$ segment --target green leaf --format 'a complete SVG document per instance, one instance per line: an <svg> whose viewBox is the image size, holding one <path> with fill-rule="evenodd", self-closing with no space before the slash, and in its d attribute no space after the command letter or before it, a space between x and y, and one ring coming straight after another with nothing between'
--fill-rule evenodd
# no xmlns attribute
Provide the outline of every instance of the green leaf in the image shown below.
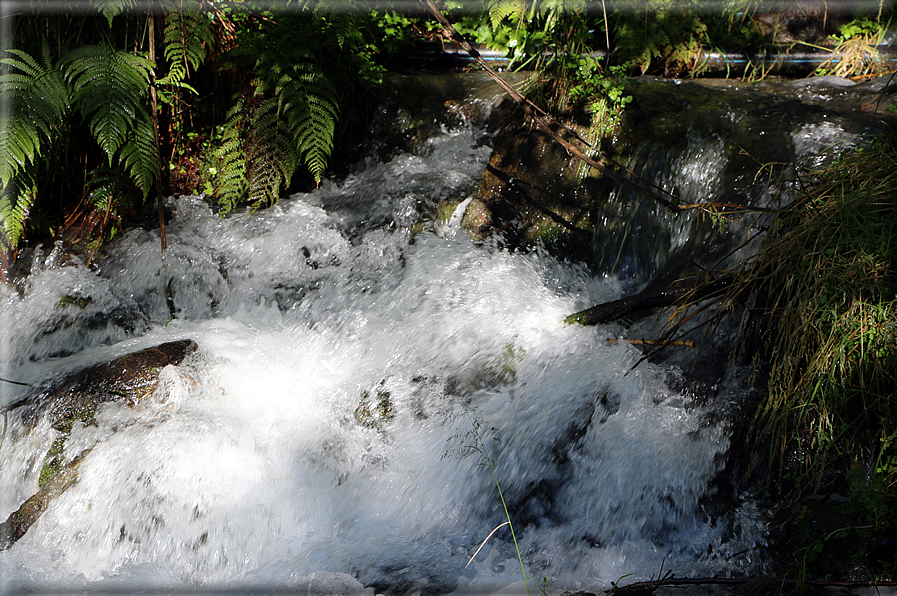
<svg viewBox="0 0 897 596"><path fill-rule="evenodd" d="M131 178L146 198L154 182L159 174L159 157L152 127L152 123L148 114L144 112L136 122L128 139L122 144L119 156L119 161L129 173Z"/></svg>
<svg viewBox="0 0 897 596"><path fill-rule="evenodd" d="M198 10L198 2L195 10L186 9L183 2L179 6L170 5L172 11L166 14L164 32L164 56L169 68L168 74L158 80L159 84L179 85L188 76L191 69L195 70L204 63L210 48L215 43L214 21L205 13Z"/></svg>
<svg viewBox="0 0 897 596"><path fill-rule="evenodd" d="M2 226L2 240L5 250L11 251L16 249L23 234L30 210L37 196L38 187L33 177L27 172L22 172L0 190L0 226Z"/></svg>
<svg viewBox="0 0 897 596"><path fill-rule="evenodd" d="M110 161L122 145L132 136L135 125L147 114L148 94L152 63L144 57L116 50L107 44L82 46L70 52L60 60L65 72L65 79L72 87L72 103L88 122L90 130Z"/></svg>
<svg viewBox="0 0 897 596"><path fill-rule="evenodd" d="M49 62L46 39L44 42L44 65L40 64L26 52L18 50L9 50L0 61L12 71L0 76L0 97L12 107L0 114L0 186L6 187L21 169L33 163L43 152L45 146L52 142L65 119L70 105L70 97L59 68Z"/></svg>
<svg viewBox="0 0 897 596"><path fill-rule="evenodd" d="M109 26L111 29L114 17L119 15L124 10L134 7L136 4L136 0L92 0L93 7L106 17Z"/></svg>
<svg viewBox="0 0 897 596"><path fill-rule="evenodd" d="M239 202L245 199L248 183L246 175L246 156L243 145L242 132L246 120L245 104L241 101L237 101L228 114L222 131L223 137L220 144L212 156L216 164L214 173L212 177L213 193L223 214L233 210Z"/></svg>

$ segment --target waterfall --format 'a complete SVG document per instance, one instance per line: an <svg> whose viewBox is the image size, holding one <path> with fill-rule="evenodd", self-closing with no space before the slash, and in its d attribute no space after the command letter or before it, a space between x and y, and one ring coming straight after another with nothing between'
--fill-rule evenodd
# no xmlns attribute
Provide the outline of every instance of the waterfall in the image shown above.
<svg viewBox="0 0 897 596"><path fill-rule="evenodd" d="M620 341L621 325L563 326L565 315L621 295L618 276L594 276L584 265L561 261L541 250L511 252L498 241L475 242L433 222L436 203L471 196L491 152L480 128L468 125L444 130L414 154L402 154L307 194L293 195L269 210L219 218L201 196L172 199L167 252L162 256L157 230L132 229L111 245L94 270L61 265L57 254L36 255L31 275L19 291L2 288L2 376L46 388L70 372L173 339L192 338L199 346L182 364L164 369L157 390L135 407L103 403L92 426L76 422L64 447L68 460L89 448L75 485L59 496L19 542L0 554L0 589L156 590L309 590L324 593L460 594L521 592L523 576L508 526L499 529L471 561L484 539L507 518L495 481L501 488L527 575L554 594L567 589L602 590L626 576L634 582L671 569L679 576L742 575L762 566L763 514L749 498L714 508L712 482L722 470L729 445L726 413L738 400L738 388L722 389L711 404L690 389L677 368L644 361L637 348ZM4 519L35 491L43 456L58 434L44 419L29 428L16 409L6 414L0 456L0 518ZM725 163L714 160L721 138L692 138L671 183L694 194L718 183ZM2 383L0 404L10 404L36 390ZM673 229L671 244L685 238Z"/></svg>

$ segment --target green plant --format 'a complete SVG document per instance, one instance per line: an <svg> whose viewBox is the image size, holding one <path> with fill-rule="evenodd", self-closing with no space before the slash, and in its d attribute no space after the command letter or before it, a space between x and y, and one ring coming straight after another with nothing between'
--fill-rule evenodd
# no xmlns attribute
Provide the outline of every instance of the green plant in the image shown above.
<svg viewBox="0 0 897 596"><path fill-rule="evenodd" d="M1 62L11 70L0 77L0 92L11 105L11 114L4 114L0 123L0 152L3 156L0 165L0 216L3 226L4 274L9 265L9 255L15 251L22 237L31 208L37 202L41 188L39 172L51 154L48 146L64 135L75 113L84 122L107 160L107 166L120 168L145 196L158 174L158 156L146 103L151 65L145 58L129 53L116 50L107 43L84 45L68 52L57 61L52 60L48 42L43 40L41 64L23 50L11 49Z"/></svg>
<svg viewBox="0 0 897 596"><path fill-rule="evenodd" d="M511 534L518 560L525 583L527 594L531 594L530 589L530 579L526 572L522 555L513 526L510 514L499 482L495 463L485 446L479 434L479 425L471 419L471 425L475 441L473 446L470 447L472 451L480 454L490 469L494 481L497 488L503 511L505 515L506 521L492 531L474 555L474 558L484 544L497 530L507 524ZM545 586L546 579L541 587L537 586L541 594L546 595Z"/></svg>
<svg viewBox="0 0 897 596"><path fill-rule="evenodd" d="M242 199L248 200L255 209L275 202L282 186L288 185L298 165L302 163L309 169L316 183L320 182L331 153L339 110L336 90L309 49L301 44L291 44L280 37L289 34L289 30L274 29L247 36L230 56L236 66L249 63L256 76L250 86L252 96L248 102L236 101L224 124L223 138L225 145L219 153L215 183L219 204L227 211Z"/></svg>
<svg viewBox="0 0 897 596"><path fill-rule="evenodd" d="M146 197L158 173L158 157L148 107L150 74L154 66L141 56L117 50L105 43L98 45L85 45L66 54L60 61L67 82L71 89L72 107L80 113L100 147L106 155L109 165L120 164Z"/></svg>
<svg viewBox="0 0 897 596"><path fill-rule="evenodd" d="M92 0L89 11L80 15L46 14L35 0L30 1L16 20L16 46L0 56L0 142L0 247L4 256L0 271L4 277L32 223L40 223L48 234L90 219L101 236L108 239L157 184L159 195L169 190L171 167L179 183L191 181L189 191L204 190L227 212L245 201L255 209L273 203L300 168L307 168L311 179L319 184L331 158L346 97L357 95L362 81L378 82L384 69L375 59L404 40L406 24L416 22L394 14L338 10L328 3L294 2L289 13L256 12L241 4L222 6L203 0L166 0L155 5L156 14L137 11L132 0Z"/></svg>
<svg viewBox="0 0 897 596"><path fill-rule="evenodd" d="M644 74L660 69L667 74L677 74L696 69L701 50L708 42L706 16L698 12L699 4L688 2L674 2L670 0L642 0L631 5L632 9L621 14L615 27L616 50L620 59L630 63Z"/></svg>
<svg viewBox="0 0 897 596"><path fill-rule="evenodd" d="M0 271L5 279L11 253L15 251L24 233L28 215L37 198L40 159L48 152L48 147L59 133L70 110L70 94L60 70L50 57L49 43L44 38L42 48L42 63L38 63L32 56L22 50L10 49L0 62L7 72L0 73L0 98L7 107L0 114L0 224L2 228L0 239L3 261Z"/></svg>
<svg viewBox="0 0 897 596"><path fill-rule="evenodd" d="M770 231L772 239L736 284L735 293L763 296L756 309L770 330L768 394L762 408L762 419L774 446L778 469L790 468L797 492L817 488L835 470L863 469L880 478L873 485L889 487L888 499L894 499L894 441L897 424L897 239L895 232L897 205L897 151L892 137L881 137L862 151L848 152L835 163L809 173L814 182L797 201L779 215Z"/></svg>
<svg viewBox="0 0 897 596"><path fill-rule="evenodd" d="M866 17L862 17L841 25L837 33L829 37L836 44L832 52L832 57L817 68L817 74L832 74L846 77L867 75L875 72L880 67L878 50L876 48L882 41L890 26L890 22L883 22L879 19L873 19Z"/></svg>

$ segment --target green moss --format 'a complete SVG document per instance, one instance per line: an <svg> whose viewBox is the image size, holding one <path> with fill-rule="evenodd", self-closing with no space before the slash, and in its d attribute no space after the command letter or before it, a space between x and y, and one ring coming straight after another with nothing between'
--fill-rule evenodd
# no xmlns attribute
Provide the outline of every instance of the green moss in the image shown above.
<svg viewBox="0 0 897 596"><path fill-rule="evenodd" d="M44 462L39 475L38 485L41 487L58 473L65 466L65 459L64 448L68 435L66 434L55 439L44 459Z"/></svg>
<svg viewBox="0 0 897 596"><path fill-rule="evenodd" d="M441 202L437 205L436 216L436 221L441 224L445 224L449 222L455 210L462 201L460 200L446 200Z"/></svg>
<svg viewBox="0 0 897 596"><path fill-rule="evenodd" d="M380 429L382 425L394 417L393 405L391 399L391 393L384 389L380 388L372 395L366 391L362 394L362 399L354 414L355 419L358 424L366 428L376 429Z"/></svg>
<svg viewBox="0 0 897 596"><path fill-rule="evenodd" d="M59 307L72 306L82 309L86 308L90 304L92 303L92 298L73 295L65 295L60 298L58 305Z"/></svg>

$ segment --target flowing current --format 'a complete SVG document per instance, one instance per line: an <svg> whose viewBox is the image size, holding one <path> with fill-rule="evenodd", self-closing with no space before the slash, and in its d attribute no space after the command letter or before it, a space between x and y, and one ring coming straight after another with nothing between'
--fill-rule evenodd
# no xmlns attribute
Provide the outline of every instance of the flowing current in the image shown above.
<svg viewBox="0 0 897 596"><path fill-rule="evenodd" d="M178 366L162 369L158 389L135 407L109 403L98 409L95 426L76 423L64 449L69 460L91 445L74 486L55 499L24 537L0 555L0 591L51 587L88 590L278 590L317 593L525 594L524 578L510 530L506 524L471 558L491 531L510 517L527 577L556 594L565 589L605 589L625 575L633 582L671 569L678 575L742 574L756 566L763 533L749 501L711 515L705 506L728 449L726 428L708 405L687 390L678 370L644 362L635 346L607 341L622 334L620 326L563 326L565 315L620 295L618 284L540 252L510 252L497 243L476 243L457 228L457 217L442 224L428 216L441 199L461 200L473 192L491 151L479 129L464 125L433 138L415 155L404 154L308 194L295 195L264 212L219 218L199 196L175 199L163 257L157 230L132 230L113 245L94 270L61 264L59 250L38 253L23 291L2 288L3 376L39 386L51 384L69 372L170 340L192 338L199 348ZM34 493L43 458L56 433L45 420L28 429L14 409L6 417L0 455L0 522ZM33 390L2 383L2 404L10 404Z"/></svg>

